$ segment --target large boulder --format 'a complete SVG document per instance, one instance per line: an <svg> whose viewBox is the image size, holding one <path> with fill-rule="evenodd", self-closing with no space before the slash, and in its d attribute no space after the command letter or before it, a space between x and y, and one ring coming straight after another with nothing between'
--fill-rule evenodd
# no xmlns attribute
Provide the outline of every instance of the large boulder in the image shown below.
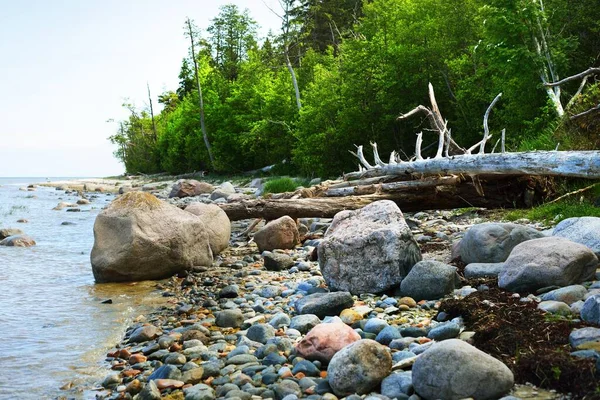
<svg viewBox="0 0 600 400"><path fill-rule="evenodd" d="M317 360L325 364L329 363L334 354L346 346L356 341L360 340L360 335L353 329L341 322L332 322L330 323L323 323L318 325L311 329L308 333L296 346L297 354L306 359L311 360Z"/></svg>
<svg viewBox="0 0 600 400"><path fill-rule="evenodd" d="M426 399L440 399L451 400L467 398L482 399L496 399L509 392L514 384L514 376L507 366L498 360L459 339L449 339L433 345L416 360L412 369L412 383L417 394Z"/></svg>
<svg viewBox="0 0 600 400"><path fill-rule="evenodd" d="M327 374L330 385L336 395L340 397L356 393L360 395L368 393L379 386L382 380L391 373L392 359L388 348L370 339L362 339L351 344L338 351L333 357L327 369Z"/></svg>
<svg viewBox="0 0 600 400"><path fill-rule="evenodd" d="M2 240L10 236L17 235L21 235L25 233L21 230L16 228L2 228L4 229L0 229L0 240Z"/></svg>
<svg viewBox="0 0 600 400"><path fill-rule="evenodd" d="M209 242L214 257L228 247L231 234L231 223L226 213L218 206L214 204L194 203L187 206L184 210L197 216L202 220L209 235Z"/></svg>
<svg viewBox="0 0 600 400"><path fill-rule="evenodd" d="M579 217L577 218L569 218L562 221L554 228L553 236L563 237L577 243L583 244L592 250L600 258L600 218L596 217Z"/></svg>
<svg viewBox="0 0 600 400"><path fill-rule="evenodd" d="M36 245L36 243L34 239L26 235L14 235L6 238L0 241L0 246L19 247L30 247Z"/></svg>
<svg viewBox="0 0 600 400"><path fill-rule="evenodd" d="M192 179L188 180L181 180L177 182L173 185L172 189L169 195L170 198L178 197L179 198L195 196L202 194L206 194L211 193L214 189L213 185L206 182L202 182L195 180Z"/></svg>
<svg viewBox="0 0 600 400"><path fill-rule="evenodd" d="M160 200L147 192L130 192L116 199L97 216L94 226L94 244L91 254L91 261L93 273L97 282L134 281L165 278L181 271L190 269L194 266L206 266L211 265L213 258L209 243L208 233L202 220L196 216Z"/></svg>
<svg viewBox="0 0 600 400"><path fill-rule="evenodd" d="M505 263L504 269L499 275L499 287L515 292L526 291L534 291L541 288L552 286L567 286L593 279L598 263L598 259L592 251L585 246L560 237L548 237L526 241L516 246Z"/></svg>
<svg viewBox="0 0 600 400"><path fill-rule="evenodd" d="M260 251L271 251L277 249L293 249L299 242L299 233L295 222L290 216L283 216L266 224L265 226L255 233L254 240Z"/></svg>
<svg viewBox="0 0 600 400"><path fill-rule="evenodd" d="M400 286L401 292L404 296L412 297L415 301L426 300L433 300L438 299L452 292L460 283L460 278L455 267L437 261L429 260L423 260L414 265L410 272L402 281Z"/></svg>
<svg viewBox="0 0 600 400"><path fill-rule="evenodd" d="M421 260L421 252L398 206L393 201L381 200L357 210L339 212L334 218L318 248L319 265L326 282L331 289L348 291L354 294L379 293L399 285L403 277L407 275L414 264Z"/></svg>
<svg viewBox="0 0 600 400"><path fill-rule="evenodd" d="M465 234L460 243L460 254L461 260L467 264L472 263L498 263L506 260L515 246L525 241L544 237L544 234L530 227L509 223L484 223L472 226Z"/></svg>

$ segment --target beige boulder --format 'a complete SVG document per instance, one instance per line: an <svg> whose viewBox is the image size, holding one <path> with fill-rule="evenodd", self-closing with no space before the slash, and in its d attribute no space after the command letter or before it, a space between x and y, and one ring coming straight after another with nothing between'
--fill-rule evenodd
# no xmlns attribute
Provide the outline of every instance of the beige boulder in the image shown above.
<svg viewBox="0 0 600 400"><path fill-rule="evenodd" d="M344 347L359 340L360 336L356 331L344 323L340 322L334 322L330 323L323 323L318 325L311 329L305 337L297 344L296 349L297 353L302 357L309 360L317 360L325 364L329 363L334 355Z"/></svg>
<svg viewBox="0 0 600 400"><path fill-rule="evenodd" d="M94 244L91 255L92 271L97 282L135 281L165 278L184 270L188 270L195 266L206 266L211 265L213 258L208 239L209 235L201 218L161 201L149 193L136 191L127 193L115 200L97 216L94 226Z"/></svg>
<svg viewBox="0 0 600 400"><path fill-rule="evenodd" d="M214 257L228 247L231 234L231 223L226 213L218 206L214 204L193 203L187 206L184 210L197 216L202 220L209 235L209 242Z"/></svg>
<svg viewBox="0 0 600 400"><path fill-rule="evenodd" d="M295 222L290 216L284 216L268 223L254 235L254 240L260 251L271 251L275 249L293 249L299 242L299 233Z"/></svg>

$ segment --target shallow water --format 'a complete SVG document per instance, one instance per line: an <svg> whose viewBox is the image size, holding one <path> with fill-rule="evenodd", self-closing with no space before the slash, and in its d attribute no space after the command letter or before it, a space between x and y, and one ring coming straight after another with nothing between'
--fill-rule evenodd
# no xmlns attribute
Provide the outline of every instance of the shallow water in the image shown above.
<svg viewBox="0 0 600 400"><path fill-rule="evenodd" d="M27 184L44 180L28 178L22 179L0 178L0 228L19 228L35 240L37 245L30 248L0 247L0 399L52 399L64 394L71 398L90 398L89 394L65 393L58 388L71 382L79 386L90 388L107 374L107 366L102 362L105 352L119 342L126 325L133 318L162 302L160 296L153 292L155 282L145 282L134 284L94 284L89 257L93 242L93 224L96 216L114 197L100 192L90 205L80 206L83 212L52 211L60 201L74 202L79 198L54 189L38 187L35 191L19 191ZM113 304L101 304L106 299L112 299ZM29 223L16 223L21 218L27 219ZM75 225L61 225L65 220Z"/></svg>

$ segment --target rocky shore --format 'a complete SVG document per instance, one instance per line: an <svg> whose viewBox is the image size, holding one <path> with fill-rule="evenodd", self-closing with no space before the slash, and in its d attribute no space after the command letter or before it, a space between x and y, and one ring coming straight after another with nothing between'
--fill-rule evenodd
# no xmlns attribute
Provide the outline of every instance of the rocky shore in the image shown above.
<svg viewBox="0 0 600 400"><path fill-rule="evenodd" d="M100 384L96 397L110 399L286 399L383 399L592 398L599 383L595 374L600 338L600 282L597 275L600 230L596 218L564 221L553 229L523 220L516 224L486 223L486 210L431 211L404 215L390 202L379 202L360 211L339 213L334 220L300 219L291 227L282 222L258 225L256 234L246 232L252 221L232 222L229 248L214 252L212 264L185 269L156 285L171 305L135 321L119 344L106 355L111 371ZM167 203L179 205L220 203L251 195L260 189L259 182L243 188L225 184L181 195L181 182L172 187L145 187ZM511 331L519 334L506 345L498 333L514 320L542 332L533 336L515 326ZM284 240L294 228L292 246ZM526 321L511 316L510 309L520 314ZM528 369L520 359L534 360ZM547 345L532 346L534 339Z"/></svg>

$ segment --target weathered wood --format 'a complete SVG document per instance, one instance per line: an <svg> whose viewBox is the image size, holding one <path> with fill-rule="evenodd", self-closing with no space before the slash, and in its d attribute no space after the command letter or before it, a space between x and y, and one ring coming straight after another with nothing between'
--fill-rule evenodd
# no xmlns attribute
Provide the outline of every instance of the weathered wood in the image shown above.
<svg viewBox="0 0 600 400"><path fill-rule="evenodd" d="M449 209L465 207L505 208L526 207L544 200L546 193L543 179L535 179L528 177L501 177L489 176L478 179L485 196L479 195L477 186L471 181L464 181L459 185L447 185L423 188L417 190L394 193L375 194L362 196L330 197L326 198L268 199L249 200L219 205L226 213L231 220L237 220L255 218L275 219L287 215L293 218L310 217L322 217L329 218L343 210L361 208L375 201L387 199L393 201L404 211L417 211L435 209Z"/></svg>
<svg viewBox="0 0 600 400"><path fill-rule="evenodd" d="M461 179L459 176L448 176L438 178L419 180L385 183L378 183L366 185L360 185L342 188L330 188L323 194L327 197L338 197L352 195L361 195L379 193L391 193L403 191L415 191L421 188L425 188L446 185L451 185L459 183Z"/></svg>
<svg viewBox="0 0 600 400"><path fill-rule="evenodd" d="M327 185L327 189L337 189L350 187L355 186L369 185L373 184L382 183L401 180L403 181L408 180L412 180L414 177L410 176L385 175L386 176L382 176L352 181L345 181L331 184Z"/></svg>
<svg viewBox="0 0 600 400"><path fill-rule="evenodd" d="M420 160L381 167L375 167L366 171L349 173L343 177L347 180L364 179L384 175L397 175L420 174L426 175L453 174L478 174L519 175L556 176L600 179L600 151L594 150L592 151L546 151L494 154L457 155L447 158Z"/></svg>

